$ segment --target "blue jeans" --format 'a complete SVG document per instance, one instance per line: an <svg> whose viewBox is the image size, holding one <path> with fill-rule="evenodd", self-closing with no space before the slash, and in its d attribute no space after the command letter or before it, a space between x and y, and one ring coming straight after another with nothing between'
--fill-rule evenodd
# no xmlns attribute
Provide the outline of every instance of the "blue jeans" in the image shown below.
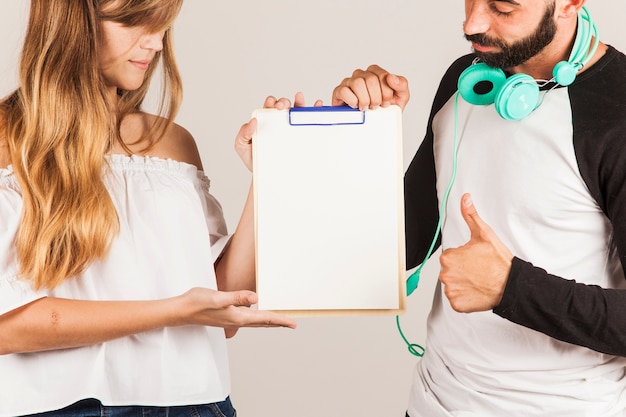
<svg viewBox="0 0 626 417"><path fill-rule="evenodd" d="M78 402L60 410L30 415L25 417L236 417L236 411L233 407L229 397L224 401L216 403L198 405L167 407L139 406L104 406L98 400L92 399L82 400Z"/></svg>

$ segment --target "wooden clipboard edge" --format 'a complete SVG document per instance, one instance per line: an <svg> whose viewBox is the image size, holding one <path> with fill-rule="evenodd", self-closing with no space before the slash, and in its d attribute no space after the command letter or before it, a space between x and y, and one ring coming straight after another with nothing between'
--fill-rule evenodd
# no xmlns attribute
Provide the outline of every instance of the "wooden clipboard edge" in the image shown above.
<svg viewBox="0 0 626 417"><path fill-rule="evenodd" d="M401 108L395 104L385 108L377 109L384 111L391 111L396 112L397 130L400 137L397 141L398 177L398 235L399 294L398 295L399 305L398 309L330 309L326 310L320 309L298 310L263 310L274 312L285 316L294 318L327 317L366 316L401 315L406 311L406 265L405 242L404 199L403 141L402 112ZM254 229L255 249L258 245L258 236L257 202L258 198L257 187L253 187L254 211ZM266 108L254 110L251 117L256 118L259 113L283 112L287 118L289 110L267 109ZM255 179L255 171L256 149L254 145L257 132L255 131L252 136L253 166L253 184ZM255 250L255 263L258 264L258 251ZM258 276L256 284L258 288Z"/></svg>
<svg viewBox="0 0 626 417"><path fill-rule="evenodd" d="M327 317L349 317L372 316L378 316L401 315L405 313L406 309L404 308L397 309L357 309L335 310L263 310L266 311L270 311L291 318L304 318Z"/></svg>
<svg viewBox="0 0 626 417"><path fill-rule="evenodd" d="M395 112L397 123L397 129L400 136L397 142L398 172L398 193L397 191L398 199L398 246L399 284L399 307L396 311L396 315L402 315L406 310L406 252L405 219L404 177L403 158L403 135L402 110L398 105L393 105L388 108Z"/></svg>
<svg viewBox="0 0 626 417"><path fill-rule="evenodd" d="M256 169L257 153L257 149L255 145L256 142L257 132L256 128L252 136L252 164L253 168L252 172L253 196L253 213L254 245L255 266L259 263L257 246L258 248L258 215L257 211L258 203L258 192L255 183L257 183ZM261 110L257 109L252 112L251 118L256 118L258 114ZM256 267L255 268L255 289L258 288L258 274L256 274Z"/></svg>

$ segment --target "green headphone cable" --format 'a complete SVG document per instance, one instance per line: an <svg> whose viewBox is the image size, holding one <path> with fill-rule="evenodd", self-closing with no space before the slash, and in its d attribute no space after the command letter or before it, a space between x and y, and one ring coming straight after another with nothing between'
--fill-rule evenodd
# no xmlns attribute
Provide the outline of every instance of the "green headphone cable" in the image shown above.
<svg viewBox="0 0 626 417"><path fill-rule="evenodd" d="M412 294L419 284L420 274L423 267L432 254L438 238L440 234L449 195L455 180L457 169L457 159L459 143L458 101L459 93L457 90L454 97L454 126L453 165L450 180L444 194L441 205L439 218L435 234L428 251L423 261L411 275L407 280L407 296ZM415 356L422 357L425 351L422 345L410 343L405 336L401 328L399 316L397 314L396 322L399 333L407 345L409 352Z"/></svg>

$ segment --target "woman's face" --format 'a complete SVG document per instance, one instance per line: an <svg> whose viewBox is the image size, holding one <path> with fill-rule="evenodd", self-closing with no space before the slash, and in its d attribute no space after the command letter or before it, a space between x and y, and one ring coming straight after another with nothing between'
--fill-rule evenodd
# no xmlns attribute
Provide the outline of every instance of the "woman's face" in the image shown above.
<svg viewBox="0 0 626 417"><path fill-rule="evenodd" d="M139 26L130 27L113 21L103 20L101 24L101 35L99 51L99 65L107 87L130 91L138 89L142 84L145 78L145 74L156 53L162 50L165 30L154 33L150 33L146 28Z"/></svg>

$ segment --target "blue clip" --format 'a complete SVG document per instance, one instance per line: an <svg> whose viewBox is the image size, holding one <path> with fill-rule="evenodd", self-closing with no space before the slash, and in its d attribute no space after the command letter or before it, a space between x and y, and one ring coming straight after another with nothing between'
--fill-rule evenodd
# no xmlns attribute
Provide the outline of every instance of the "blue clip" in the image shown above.
<svg viewBox="0 0 626 417"><path fill-rule="evenodd" d="M365 112L346 106L317 106L315 107L294 107L289 110L289 124L293 126L322 126L345 125L357 125L365 123Z"/></svg>

